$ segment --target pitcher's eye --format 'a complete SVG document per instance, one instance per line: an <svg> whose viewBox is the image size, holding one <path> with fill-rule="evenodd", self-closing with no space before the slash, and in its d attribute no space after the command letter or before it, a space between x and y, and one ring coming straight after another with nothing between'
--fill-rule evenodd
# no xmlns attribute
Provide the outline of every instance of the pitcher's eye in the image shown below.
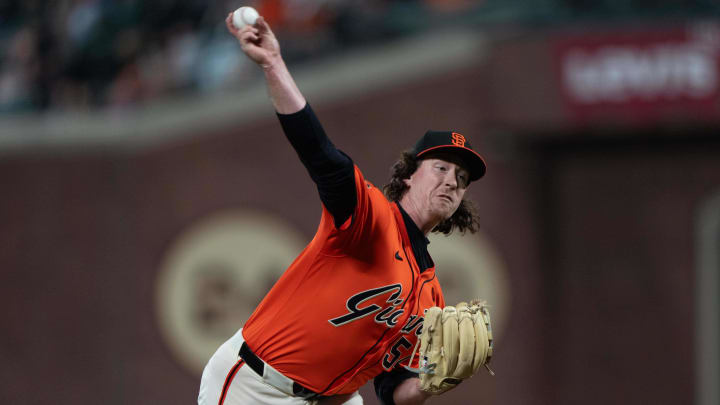
<svg viewBox="0 0 720 405"><path fill-rule="evenodd" d="M467 171L463 170L459 170L458 173L458 182L462 184L463 188L467 187L469 184L469 174Z"/></svg>

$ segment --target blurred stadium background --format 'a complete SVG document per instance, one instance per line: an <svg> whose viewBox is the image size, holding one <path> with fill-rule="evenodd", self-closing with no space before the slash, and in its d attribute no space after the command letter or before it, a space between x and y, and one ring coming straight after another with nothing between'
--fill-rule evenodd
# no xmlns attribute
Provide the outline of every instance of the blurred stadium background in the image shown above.
<svg viewBox="0 0 720 405"><path fill-rule="evenodd" d="M312 236L321 212L313 186L280 131L257 69L248 62L222 24L225 14L241 5L253 5L272 23L294 75L337 145L350 154L372 182L384 184L390 164L427 129L454 129L474 139L488 160L489 174L469 191L482 215L482 233L471 238L434 238L431 246L449 302L479 294L490 299L497 320L496 377L478 376L430 404L680 404L713 405L720 403L720 307L720 3L716 0L403 0L273 0L241 1L31 0L0 2L0 305L2 311L0 401L4 404L158 404L195 402L203 362L243 321L284 268ZM367 404L378 404L369 386L362 389Z"/></svg>

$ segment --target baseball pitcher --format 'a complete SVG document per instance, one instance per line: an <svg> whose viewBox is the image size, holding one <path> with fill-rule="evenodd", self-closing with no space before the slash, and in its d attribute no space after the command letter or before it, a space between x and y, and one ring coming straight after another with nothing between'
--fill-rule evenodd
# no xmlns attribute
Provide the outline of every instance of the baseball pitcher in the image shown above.
<svg viewBox="0 0 720 405"><path fill-rule="evenodd" d="M243 52L262 69L271 99L284 133L316 185L322 206L322 216L315 236L274 285L242 328L218 349L207 364L202 377L198 401L199 405L284 404L363 404L358 389L372 378L381 403L402 405L421 404L429 397L447 392L488 364L493 353L489 311L479 300L447 307L427 245L429 232L476 231L479 222L471 203L463 198L470 184L483 176L487 165L463 134L451 131L429 131L393 165L390 182L381 190L367 180L348 155L337 149L326 135L317 117L298 89L281 56L279 44L269 25L260 16L254 24L236 29L229 14L226 22L229 32L238 39Z"/></svg>

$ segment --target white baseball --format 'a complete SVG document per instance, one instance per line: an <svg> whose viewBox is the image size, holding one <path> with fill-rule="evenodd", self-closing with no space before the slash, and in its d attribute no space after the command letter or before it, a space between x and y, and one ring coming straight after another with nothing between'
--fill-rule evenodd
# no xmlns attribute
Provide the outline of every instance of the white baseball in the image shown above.
<svg viewBox="0 0 720 405"><path fill-rule="evenodd" d="M243 6L234 11L232 19L234 26L238 29L240 29L246 25L254 25L256 21L259 16L258 12L252 7L247 6Z"/></svg>

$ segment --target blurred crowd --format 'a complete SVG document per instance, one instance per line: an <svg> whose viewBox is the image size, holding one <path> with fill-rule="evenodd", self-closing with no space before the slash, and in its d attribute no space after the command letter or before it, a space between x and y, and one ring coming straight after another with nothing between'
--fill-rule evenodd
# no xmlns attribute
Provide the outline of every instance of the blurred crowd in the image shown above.
<svg viewBox="0 0 720 405"><path fill-rule="evenodd" d="M194 92L201 93L241 87L259 73L240 51L235 39L225 31L224 19L229 12L242 5L252 5L269 21L282 43L284 56L291 63L346 48L405 34L421 28L425 19L412 16L460 13L478 4L475 0L141 0L45 0L0 1L0 113L52 110L85 110L100 107L123 107L141 105L148 101Z"/></svg>
<svg viewBox="0 0 720 405"><path fill-rule="evenodd" d="M260 74L241 53L234 38L225 31L224 19L229 12L242 5L252 5L268 20L281 41L285 58L290 63L318 57L354 46L360 46L417 32L444 21L448 25L461 21L495 18L533 21L559 18L574 22L588 13L606 21L611 17L644 14L681 15L683 11L694 10L705 18L720 15L720 0L537 0L530 2L523 0L117 0L0 0L0 113L54 110L86 110L99 107L131 107L162 98L240 88Z"/></svg>

